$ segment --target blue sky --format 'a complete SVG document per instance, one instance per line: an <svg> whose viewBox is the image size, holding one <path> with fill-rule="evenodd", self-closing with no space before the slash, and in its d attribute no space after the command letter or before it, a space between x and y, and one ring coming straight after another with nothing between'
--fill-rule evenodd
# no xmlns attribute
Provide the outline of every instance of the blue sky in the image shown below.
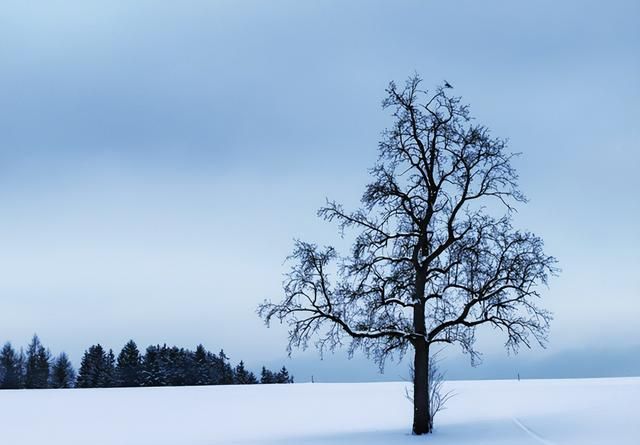
<svg viewBox="0 0 640 445"><path fill-rule="evenodd" d="M77 361L83 349L96 341L118 349L131 337L141 345L159 342L225 348L233 360L242 358L255 365L283 361L286 331L277 325L267 330L255 315L255 306L266 297L278 298L284 259L297 238L332 244L336 238L335 228L315 218L315 211L328 196L356 206L375 156L379 133L392 121L380 106L386 84L418 72L428 87L447 79L471 106L472 113L498 136L509 138L511 150L523 153L517 164L530 203L520 209L516 223L541 235L564 271L546 294L546 304L555 314L549 350L524 351L518 358L506 358L498 337L488 330L480 338L486 352L486 371L471 370L450 350L454 376L502 376L516 367L547 363L561 375L572 366L554 357L587 356L598 350L620 358L640 353L640 252L639 216L640 118L640 5L634 1L584 2L362 1L346 2L242 1L121 2L51 1L35 6L26 2L3 0L0 18L0 287L0 339L24 345L36 330L53 351L67 350ZM375 378L375 366L336 358L319 363L314 352L293 355L292 370L331 379ZM601 374L629 373L629 362L613 360Z"/></svg>

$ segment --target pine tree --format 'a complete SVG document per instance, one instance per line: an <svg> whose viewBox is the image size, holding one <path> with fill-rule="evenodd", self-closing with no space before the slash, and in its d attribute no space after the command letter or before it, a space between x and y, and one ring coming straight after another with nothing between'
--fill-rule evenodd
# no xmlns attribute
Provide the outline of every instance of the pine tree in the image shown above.
<svg viewBox="0 0 640 445"><path fill-rule="evenodd" d="M261 372L261 376L260 383L265 384L271 384L276 383L275 378L275 377L272 371L268 370L267 368L263 366Z"/></svg>
<svg viewBox="0 0 640 445"><path fill-rule="evenodd" d="M211 381L211 370L212 364L209 358L209 354L201 343L196 348L194 355L194 363L193 367L194 377L193 385L206 385L213 384Z"/></svg>
<svg viewBox="0 0 640 445"><path fill-rule="evenodd" d="M66 354L63 352L57 357L53 363L51 371L51 379L50 386L53 388L69 388L73 387L76 376L73 367Z"/></svg>
<svg viewBox="0 0 640 445"><path fill-rule="evenodd" d="M219 378L216 384L220 384L224 385L229 384L234 384L235 382L234 371L229 362L229 359L226 355L222 349L216 358L215 354L216 360L215 362Z"/></svg>
<svg viewBox="0 0 640 445"><path fill-rule="evenodd" d="M116 369L117 385L123 387L134 387L141 386L142 382L142 358L136 344L133 340L129 340L125 345L118 356Z"/></svg>
<svg viewBox="0 0 640 445"><path fill-rule="evenodd" d="M90 347L84 354L78 374L76 382L76 387L81 388L89 388L104 387L106 381L105 374L107 366L107 355L101 345L97 344Z"/></svg>
<svg viewBox="0 0 640 445"><path fill-rule="evenodd" d="M180 348L178 352L178 363L180 371L180 377L176 384L183 385L195 385L194 374L195 366L194 353L188 349Z"/></svg>
<svg viewBox="0 0 640 445"><path fill-rule="evenodd" d="M242 360L236 367L234 371L234 384L254 384L258 383L257 379L251 371L247 371Z"/></svg>
<svg viewBox="0 0 640 445"><path fill-rule="evenodd" d="M112 349L109 349L108 353L104 357L104 364L99 380L99 387L105 388L114 387L116 386L116 360L115 355Z"/></svg>
<svg viewBox="0 0 640 445"><path fill-rule="evenodd" d="M41 343L37 335L34 335L32 340L27 350L26 365L26 374L25 387L31 389L40 389L48 387L49 376L50 354Z"/></svg>
<svg viewBox="0 0 640 445"><path fill-rule="evenodd" d="M168 374L170 370L169 360L168 353L168 348L166 344L164 344L158 348L156 368L157 371L155 376L155 380L158 386L167 386L169 383L169 378Z"/></svg>
<svg viewBox="0 0 640 445"><path fill-rule="evenodd" d="M19 375L19 388L25 388L26 380L26 356L22 347L21 347L17 357L18 363L17 368Z"/></svg>
<svg viewBox="0 0 640 445"><path fill-rule="evenodd" d="M149 346L146 350L143 360L142 383L143 386L164 386L164 378L162 374L162 370L160 352L160 345L156 346Z"/></svg>
<svg viewBox="0 0 640 445"><path fill-rule="evenodd" d="M7 342L0 352L0 389L17 389L21 388L21 373L19 357L9 342Z"/></svg>
<svg viewBox="0 0 640 445"><path fill-rule="evenodd" d="M183 386L187 384L192 359L190 351L174 346L170 348L165 348L162 362L164 371L163 373L166 378L166 385L171 386Z"/></svg>
<svg viewBox="0 0 640 445"><path fill-rule="evenodd" d="M293 377L289 376L289 375L288 371L284 365L276 375L275 373L275 383L293 383Z"/></svg>

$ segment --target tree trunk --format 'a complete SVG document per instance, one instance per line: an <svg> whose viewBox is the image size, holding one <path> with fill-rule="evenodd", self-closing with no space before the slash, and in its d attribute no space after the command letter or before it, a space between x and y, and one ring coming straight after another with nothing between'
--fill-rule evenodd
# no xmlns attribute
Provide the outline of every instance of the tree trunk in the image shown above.
<svg viewBox="0 0 640 445"><path fill-rule="evenodd" d="M427 434L432 432L432 426L429 397L428 366L429 355L427 346L425 340L418 340L415 345L414 374L414 392L413 397L414 407L413 434L418 435Z"/></svg>
<svg viewBox="0 0 640 445"><path fill-rule="evenodd" d="M418 337L414 343L415 352L414 361L414 390L413 399L414 407L413 434L418 435L431 433L432 429L432 422L430 410L429 391L429 374L428 370L429 366L429 349L425 337ZM416 333L424 335L426 332L424 307L424 303L417 303L414 307L414 328ZM417 283L417 296L416 300L420 301L424 293L424 281L418 278Z"/></svg>

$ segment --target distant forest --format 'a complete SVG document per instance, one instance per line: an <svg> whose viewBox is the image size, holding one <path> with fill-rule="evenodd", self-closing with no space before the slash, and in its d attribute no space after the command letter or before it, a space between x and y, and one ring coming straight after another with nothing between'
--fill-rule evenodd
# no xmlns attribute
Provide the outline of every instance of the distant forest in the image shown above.
<svg viewBox="0 0 640 445"><path fill-rule="evenodd" d="M76 372L66 353L62 353L54 358L35 334L25 353L22 348L17 352L10 343L5 343L0 352L0 389L90 388L208 385L294 383L285 366L275 373L263 366L259 378L252 372L246 369L242 360L235 367L231 365L230 360L222 350L217 354L207 351L201 344L193 351L175 346L151 345L142 354L133 340L129 341L116 356L112 349L106 350L99 343L86 349L81 362L80 369Z"/></svg>

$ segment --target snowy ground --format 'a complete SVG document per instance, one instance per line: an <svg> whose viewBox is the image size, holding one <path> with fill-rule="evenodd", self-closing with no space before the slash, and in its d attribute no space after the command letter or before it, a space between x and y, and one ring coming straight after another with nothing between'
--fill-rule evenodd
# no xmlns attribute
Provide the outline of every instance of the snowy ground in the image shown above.
<svg viewBox="0 0 640 445"><path fill-rule="evenodd" d="M62 444L67 445L194 445L217 444L365 444L369 445L420 444L482 444L493 445L580 444L640 444L640 378L614 379L449 382L448 387L457 393L437 419L437 432L429 437L414 437L409 434L411 406L405 397L406 383L313 384L123 389L0 391L0 443L10 445Z"/></svg>

